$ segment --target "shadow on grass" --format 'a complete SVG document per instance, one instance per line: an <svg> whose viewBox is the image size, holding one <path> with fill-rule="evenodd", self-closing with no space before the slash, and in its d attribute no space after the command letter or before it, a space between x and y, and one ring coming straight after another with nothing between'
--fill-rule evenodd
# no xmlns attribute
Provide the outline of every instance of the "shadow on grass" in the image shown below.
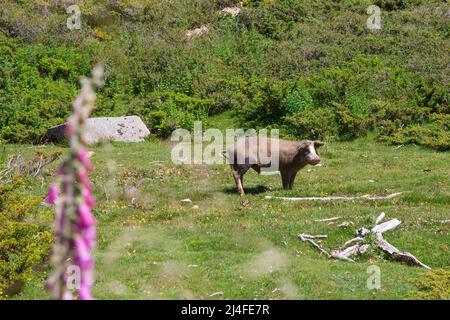
<svg viewBox="0 0 450 320"><path fill-rule="evenodd" d="M255 195L260 194L266 192L270 190L268 187L262 185L258 185L256 186L244 187L244 190L246 194L251 195ZM238 195L237 191L235 187L227 187L223 189L225 193L230 194L234 194Z"/></svg>

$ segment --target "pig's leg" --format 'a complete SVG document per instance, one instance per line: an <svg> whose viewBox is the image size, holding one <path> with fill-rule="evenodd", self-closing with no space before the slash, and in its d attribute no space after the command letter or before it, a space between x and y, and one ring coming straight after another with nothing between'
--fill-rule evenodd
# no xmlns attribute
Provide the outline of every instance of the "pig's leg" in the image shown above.
<svg viewBox="0 0 450 320"><path fill-rule="evenodd" d="M245 195L242 183L242 178L237 171L233 170L233 178L234 178L237 190L240 195Z"/></svg>
<svg viewBox="0 0 450 320"><path fill-rule="evenodd" d="M245 193L243 187L243 175L248 171L249 167L245 166L232 166L232 169L233 177L235 180L236 185L238 193L242 196L246 194Z"/></svg>
<svg viewBox="0 0 450 320"><path fill-rule="evenodd" d="M291 173L288 171L282 171L279 173L281 173L283 189L287 190L290 189Z"/></svg>
<svg viewBox="0 0 450 320"><path fill-rule="evenodd" d="M252 165L253 166L250 168L254 169L259 175L261 172L261 170L259 165Z"/></svg>
<svg viewBox="0 0 450 320"><path fill-rule="evenodd" d="M289 184L289 189L292 189L293 187L297 172L294 172L291 176Z"/></svg>

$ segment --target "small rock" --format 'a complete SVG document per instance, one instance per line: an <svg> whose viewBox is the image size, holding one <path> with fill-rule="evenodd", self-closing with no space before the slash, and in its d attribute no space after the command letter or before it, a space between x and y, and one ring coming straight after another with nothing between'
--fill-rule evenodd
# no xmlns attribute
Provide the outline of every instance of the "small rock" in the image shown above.
<svg viewBox="0 0 450 320"><path fill-rule="evenodd" d="M239 15L241 9L238 7L226 7L221 10L222 13L227 14L228 14L234 17Z"/></svg>
<svg viewBox="0 0 450 320"><path fill-rule="evenodd" d="M198 205L194 205L192 208L192 209L197 210L199 209L199 206Z"/></svg>
<svg viewBox="0 0 450 320"><path fill-rule="evenodd" d="M209 27L205 25L202 26L198 28L192 29L185 32L185 38L189 40L190 39L194 37L196 37L206 33L209 32Z"/></svg>

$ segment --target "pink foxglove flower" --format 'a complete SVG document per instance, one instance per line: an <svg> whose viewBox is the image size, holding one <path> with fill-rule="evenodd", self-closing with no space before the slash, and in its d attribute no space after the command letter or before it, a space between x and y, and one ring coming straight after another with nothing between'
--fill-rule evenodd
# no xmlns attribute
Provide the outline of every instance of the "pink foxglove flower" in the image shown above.
<svg viewBox="0 0 450 320"><path fill-rule="evenodd" d="M55 204L56 201L58 197L58 188L56 184L52 184L47 195L46 200L45 198L45 203L50 205Z"/></svg>
<svg viewBox="0 0 450 320"><path fill-rule="evenodd" d="M87 149L84 129L87 120L93 109L95 98L94 88L102 84L103 67L96 67L93 71L91 79L85 78L81 80L82 88L80 93L73 104L73 113L67 123L65 130L70 146L69 155L57 171L58 183L51 186L45 202L56 204L56 212L55 216L56 224L54 248L52 258L54 270L47 282L47 288L54 299L72 299L78 296L79 299L93 299L91 288L94 282L93 275L94 259L90 250L96 245L96 233L95 226L96 222L91 210L95 205L88 174L92 170L92 166ZM67 269L74 263L80 268L81 281L77 296L68 285ZM61 192L60 199L56 201L59 196L58 188Z"/></svg>
<svg viewBox="0 0 450 320"><path fill-rule="evenodd" d="M78 172L78 175L79 179L83 186L90 189L90 184L87 170L84 168L83 168Z"/></svg>
<svg viewBox="0 0 450 320"><path fill-rule="evenodd" d="M73 296L71 292L68 290L64 292L62 299L65 300L73 300Z"/></svg>
<svg viewBox="0 0 450 320"><path fill-rule="evenodd" d="M83 237L86 243L86 244L89 248L93 248L96 244L96 232L95 228L89 228L84 232Z"/></svg>
<svg viewBox="0 0 450 320"><path fill-rule="evenodd" d="M76 257L76 261L82 271L85 269L89 269L92 266L93 260L92 256L90 254L89 248L86 244L83 238L78 238L75 241Z"/></svg>
<svg viewBox="0 0 450 320"><path fill-rule="evenodd" d="M95 206L96 204L95 200L92 195L92 191L88 188L83 186L82 193L82 195L86 204L91 208Z"/></svg>
<svg viewBox="0 0 450 320"><path fill-rule="evenodd" d="M89 154L87 150L85 149L81 149L78 154L78 158L84 167L87 171L91 171L92 169L92 164L89 158Z"/></svg>
<svg viewBox="0 0 450 320"><path fill-rule="evenodd" d="M80 221L80 226L82 229L86 229L91 227L95 224L95 220L94 215L93 217L90 207L85 203L83 203L79 205L78 210Z"/></svg>
<svg viewBox="0 0 450 320"><path fill-rule="evenodd" d="M94 299L92 295L91 296L90 288L87 286L81 286L79 290L78 289L79 294L79 298L82 300L92 300Z"/></svg>
<svg viewBox="0 0 450 320"><path fill-rule="evenodd" d="M66 125L65 128L65 135L68 137L72 135L73 135L74 131L74 127L72 123L71 118Z"/></svg>

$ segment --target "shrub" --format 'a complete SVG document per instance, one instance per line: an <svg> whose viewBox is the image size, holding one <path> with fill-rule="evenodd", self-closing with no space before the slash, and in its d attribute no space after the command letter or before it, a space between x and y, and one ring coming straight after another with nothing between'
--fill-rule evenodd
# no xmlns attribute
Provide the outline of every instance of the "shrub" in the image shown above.
<svg viewBox="0 0 450 320"><path fill-rule="evenodd" d="M16 190L27 182L17 177L12 183L6 184L0 184L0 297L11 295L17 292L23 283L29 280L33 275L32 270L43 262L48 255L53 237L48 225L41 225L35 221L36 215L46 215L35 208L42 200L41 198L22 195Z"/></svg>
<svg viewBox="0 0 450 320"><path fill-rule="evenodd" d="M208 115L213 115L232 109L237 110L246 103L246 96L242 91L246 84L245 80L239 78L231 79L202 77L196 81L193 86L193 90L196 94L204 99L212 99L213 103L208 110Z"/></svg>
<svg viewBox="0 0 450 320"><path fill-rule="evenodd" d="M305 111L310 110L314 107L314 103L311 96L307 90L296 89L289 93L284 100L285 110L286 110L286 114L290 115L301 112Z"/></svg>
<svg viewBox="0 0 450 320"><path fill-rule="evenodd" d="M0 38L0 47L7 48L8 52L0 62L0 72L3 76L0 85L0 138L12 142L36 142L40 140L50 126L64 122L71 108L71 101L77 89L78 78L88 70L89 63L87 54L80 53L73 49L67 49L61 46L51 47L45 47L41 45L26 45L20 41Z"/></svg>
<svg viewBox="0 0 450 320"><path fill-rule="evenodd" d="M440 269L429 271L414 279L414 283L418 288L418 290L411 293L411 299L446 300L450 299L450 272L448 268L445 269Z"/></svg>
<svg viewBox="0 0 450 320"><path fill-rule="evenodd" d="M422 124L412 124L403 128L401 128L389 135L381 136L381 139L390 142L400 144L408 144L412 143L426 146L443 151L450 151L450 115L445 115L433 114L431 117L431 123L420 125Z"/></svg>
<svg viewBox="0 0 450 320"><path fill-rule="evenodd" d="M241 119L242 124L247 128L250 127L265 126L279 122L285 113L284 101L290 86L287 82L272 82L265 80L252 78L249 82L245 89L243 91L247 98L247 102L237 112Z"/></svg>
<svg viewBox="0 0 450 320"><path fill-rule="evenodd" d="M417 6L421 4L423 0L375 0L375 4L381 8L390 11L395 10L399 10L407 8L409 6Z"/></svg>
<svg viewBox="0 0 450 320"><path fill-rule="evenodd" d="M205 121L209 109L214 105L214 100L210 99L205 99L190 97L181 93L175 94L171 92L155 92L145 99L141 105L134 109L130 110L130 114L137 114L141 116L148 127L152 129L157 135L166 138L177 128L193 129L194 125L194 121Z"/></svg>
<svg viewBox="0 0 450 320"><path fill-rule="evenodd" d="M285 120L288 132L292 133L296 137L315 139L323 139L326 137L338 135L338 128L336 120L336 115L327 108L317 108L319 109L305 111L286 117Z"/></svg>

